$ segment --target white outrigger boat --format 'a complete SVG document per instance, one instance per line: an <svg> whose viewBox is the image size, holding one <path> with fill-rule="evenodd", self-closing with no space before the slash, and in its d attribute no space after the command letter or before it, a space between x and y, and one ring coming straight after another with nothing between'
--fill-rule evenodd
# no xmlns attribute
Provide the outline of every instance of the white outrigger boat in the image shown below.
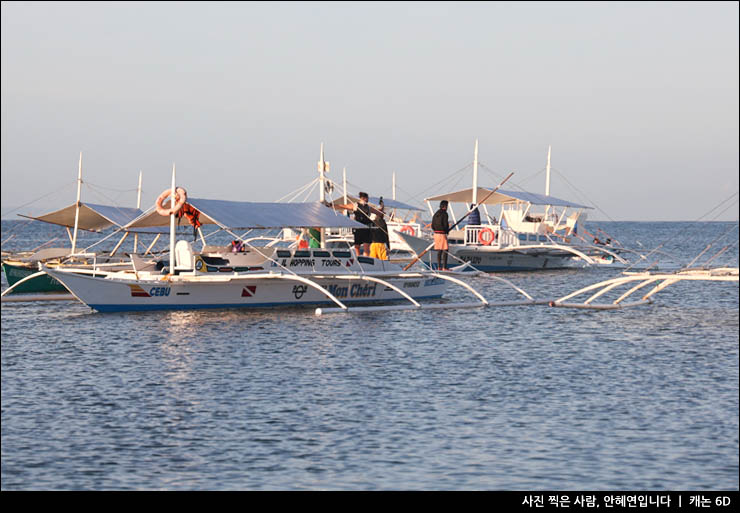
<svg viewBox="0 0 740 513"><path fill-rule="evenodd" d="M390 262L367 257L358 257L348 250L301 249L249 246L235 253L228 247L205 246L200 253L194 252L191 243L184 240L174 241L177 221L175 214L187 204L196 211L202 224L215 224L235 236L231 229L306 228L353 227L362 225L333 211L320 202L291 204L281 203L255 203L187 198L184 189L174 187L174 169L169 214L171 268L158 270L151 264L141 267L141 261L134 256L131 270L100 272L65 267L56 269L41 266L43 270L60 282L81 302L100 312L219 308L259 308L283 306L327 305L337 307L333 311L350 311L349 305L366 305L379 302L409 302L399 306L353 306L352 310L377 310L399 308L453 308L487 306L488 302L469 285L451 276L428 271L407 272ZM421 304L421 300L441 298L449 283L455 283L469 290L478 300L470 303L439 303ZM127 230L164 225L169 219L153 211L126 225ZM317 314L326 310L319 308Z"/></svg>
<svg viewBox="0 0 740 513"><path fill-rule="evenodd" d="M479 209L481 224L468 224L461 228L452 230L448 233L449 253L458 262L467 263L475 269L487 272L556 269L608 264L626 265L630 264L619 254L621 249L605 244L589 243L578 233L587 217L586 212L590 207L549 195L550 169L550 155L548 151L546 191L544 195L528 192L499 189L505 181L493 190L478 186L478 141L476 141L473 168L473 188L433 196L425 199L432 214L443 199L451 203L463 203L468 216L470 204L474 204ZM418 255L429 246L430 240L398 233ZM428 265L432 268L436 267L436 256L430 250ZM498 212L489 213L488 206L499 206ZM453 222L455 217L450 205Z"/></svg>

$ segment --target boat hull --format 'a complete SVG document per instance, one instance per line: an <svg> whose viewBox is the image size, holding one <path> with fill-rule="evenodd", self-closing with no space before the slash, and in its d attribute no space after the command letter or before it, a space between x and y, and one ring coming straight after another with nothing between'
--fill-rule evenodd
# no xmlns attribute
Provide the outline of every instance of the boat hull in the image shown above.
<svg viewBox="0 0 740 513"><path fill-rule="evenodd" d="M571 268L575 266L575 261L572 254L561 254L549 252L537 253L521 253L514 251L486 252L468 248L459 250L453 253L459 259L472 265L479 270L487 272L506 271L527 271Z"/></svg>
<svg viewBox="0 0 740 513"><path fill-rule="evenodd" d="M23 283L12 290L9 294L18 293L63 292L68 290L59 282L48 275L41 275ZM39 271L34 267L16 265L3 262L2 268L7 280L9 286L12 286L21 280Z"/></svg>
<svg viewBox="0 0 740 513"><path fill-rule="evenodd" d="M448 265L457 265L461 261L469 263L478 270L486 272L510 272L544 270L562 269L578 267L584 263L571 254L563 252L521 252L514 250L495 251L472 247L464 248L457 248L450 246L450 253L454 258L448 257ZM430 251L431 255L427 261L434 269L437 265L437 251Z"/></svg>
<svg viewBox="0 0 740 513"><path fill-rule="evenodd" d="M304 282L284 277L250 278L236 275L220 277L216 280L139 280L126 280L86 276L66 271L47 270L62 283L81 301L99 312L233 308L259 308L337 304L322 291ZM354 277L350 279L310 277L313 283L318 284L344 304L353 304L407 300L401 294L383 284ZM388 277L387 281L417 300L443 297L447 282L442 279L431 277L397 279Z"/></svg>

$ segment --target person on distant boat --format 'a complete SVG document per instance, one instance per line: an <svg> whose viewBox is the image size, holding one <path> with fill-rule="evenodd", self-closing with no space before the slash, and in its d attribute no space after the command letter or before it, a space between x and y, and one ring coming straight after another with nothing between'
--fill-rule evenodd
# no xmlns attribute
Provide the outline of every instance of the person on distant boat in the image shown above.
<svg viewBox="0 0 740 513"><path fill-rule="evenodd" d="M432 229L434 232L434 248L437 252L438 270L447 270L447 263L449 246L447 237L449 232L449 220L447 212L448 200L441 200L439 209L434 215L432 221Z"/></svg>
<svg viewBox="0 0 740 513"><path fill-rule="evenodd" d="M387 224L384 218L384 206L381 198L379 206L379 212L372 214L373 221L374 225L372 229L372 242L370 248L370 257L383 260L387 260L390 247Z"/></svg>
<svg viewBox="0 0 740 513"><path fill-rule="evenodd" d="M476 204L471 204L470 209L473 211L469 214L468 219L468 224L471 225L480 225L481 223L480 213L478 209L475 205Z"/></svg>

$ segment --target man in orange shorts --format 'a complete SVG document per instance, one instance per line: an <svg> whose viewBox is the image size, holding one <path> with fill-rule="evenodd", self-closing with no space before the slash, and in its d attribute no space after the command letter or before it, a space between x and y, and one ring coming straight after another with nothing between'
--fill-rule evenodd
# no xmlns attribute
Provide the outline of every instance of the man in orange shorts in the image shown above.
<svg viewBox="0 0 740 513"><path fill-rule="evenodd" d="M437 252L438 270L448 270L447 266L448 252L449 246L447 236L449 232L449 221L447 212L448 200L441 200L439 209L434 215L432 221L432 229L434 232L434 248Z"/></svg>

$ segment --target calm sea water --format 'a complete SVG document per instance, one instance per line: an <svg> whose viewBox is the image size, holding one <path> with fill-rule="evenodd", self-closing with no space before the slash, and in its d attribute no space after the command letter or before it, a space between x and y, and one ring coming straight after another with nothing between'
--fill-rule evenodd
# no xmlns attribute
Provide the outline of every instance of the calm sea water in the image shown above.
<svg viewBox="0 0 740 513"><path fill-rule="evenodd" d="M674 285L655 296L656 304L611 312L560 309L539 306L315 316L312 310L288 309L253 312L236 310L99 314L78 303L8 303L2 305L2 489L123 489L296 489L617 490L738 489L738 286L734 283L695 282ZM651 249L662 243L660 257L686 263L728 229L730 242L738 240L736 223L642 223L612 222L598 224L626 246ZM555 299L586 285L619 274L616 270L591 269L502 275L538 299ZM63 232L48 226L2 221L4 248L29 248ZM516 292L489 278L472 278L468 281L492 301L516 299ZM736 245L712 263L738 265ZM450 300L470 300L469 293L450 289ZM729 241L724 237L706 255L712 255Z"/></svg>

